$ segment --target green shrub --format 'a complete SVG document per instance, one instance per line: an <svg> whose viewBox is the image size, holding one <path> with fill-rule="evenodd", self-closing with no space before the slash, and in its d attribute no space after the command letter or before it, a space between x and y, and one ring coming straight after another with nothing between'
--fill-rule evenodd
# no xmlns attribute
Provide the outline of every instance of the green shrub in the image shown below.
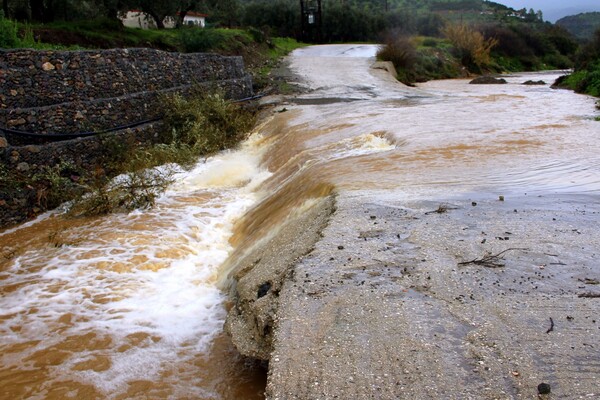
<svg viewBox="0 0 600 400"><path fill-rule="evenodd" d="M254 123L254 115L250 112L242 112L239 106L225 99L221 93L202 93L202 89L198 88L191 96L185 97L178 94L166 97L163 102L165 113L165 121L170 135L169 142L182 146L188 146L197 154L206 154L225 149L238 142L250 129Z"/></svg>
<svg viewBox="0 0 600 400"><path fill-rule="evenodd" d="M4 18L4 14L2 12L0 15L0 48L12 48L17 47L19 43L18 34L18 28L16 23L8 19Z"/></svg>
<svg viewBox="0 0 600 400"><path fill-rule="evenodd" d="M192 27L182 27L179 31L179 38L184 52L205 52L217 49L223 47L229 36L220 31L222 30L208 28L200 29Z"/></svg>
<svg viewBox="0 0 600 400"><path fill-rule="evenodd" d="M219 93L204 93L201 88L196 88L193 93L185 97L179 94L164 96L162 100L162 106L165 111L165 133L162 139L164 143L136 149L135 144L109 139L105 142L108 151L103 163L110 172L111 177L121 172L123 174L109 182L107 176L97 176L89 186L87 194L75 201L70 213L75 216L104 214L117 211L128 211L139 208L151 207L160 193L172 182L173 170L167 165L175 163L187 167L196 163L201 156L231 147L240 141L254 124L254 113L227 100Z"/></svg>
<svg viewBox="0 0 600 400"><path fill-rule="evenodd" d="M564 80L564 84L568 87L580 93L588 94L593 96L600 97L600 61L595 64L589 66L588 69L576 71L570 75Z"/></svg>
<svg viewBox="0 0 600 400"><path fill-rule="evenodd" d="M546 64L547 68L554 69L568 69L573 68L573 61L566 56L558 53L552 53L545 55L541 60Z"/></svg>
<svg viewBox="0 0 600 400"><path fill-rule="evenodd" d="M61 161L61 162L52 166L42 166L39 171L34 174L30 179L32 186L36 189L37 205L43 209L49 209L54 208L73 197L83 189L80 186L74 183L71 177L75 175L79 176L80 172L73 164Z"/></svg>
<svg viewBox="0 0 600 400"><path fill-rule="evenodd" d="M437 47L438 43L438 41L434 38L427 38L423 40L422 45L422 46L427 47Z"/></svg>

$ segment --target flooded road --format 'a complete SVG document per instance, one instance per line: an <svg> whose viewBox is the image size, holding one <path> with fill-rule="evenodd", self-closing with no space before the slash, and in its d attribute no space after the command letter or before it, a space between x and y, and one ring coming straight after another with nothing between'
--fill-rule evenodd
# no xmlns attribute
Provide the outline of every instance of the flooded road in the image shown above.
<svg viewBox="0 0 600 400"><path fill-rule="evenodd" d="M300 73L318 77L309 86L315 90L301 98L330 98L333 104L302 107L302 114L291 119L291 128L320 133L314 138L305 142L306 147L313 148L351 137L373 134L387 140L393 149L386 153L333 163L330 174L336 186L353 190L376 188L399 188L412 196L432 196L474 191L509 192L593 192L599 189L600 152L595 139L600 131L600 127L592 118L597 114L592 98L548 87L562 73L554 72L507 76L508 85L469 85L467 80L431 81L413 89L389 81L390 77L382 70L372 70L367 77L355 77L345 69L360 65L366 69L372 59L334 59L320 70L313 71L324 62L315 60L324 50L307 49L296 53L291 65ZM349 52L341 46L339 54L373 54L373 47L360 46ZM526 80L543 80L549 84L542 86L522 86ZM291 157L295 149L291 148L287 156Z"/></svg>
<svg viewBox="0 0 600 400"><path fill-rule="evenodd" d="M436 81L409 88L395 81L385 70L371 68L376 46L316 46L293 52L289 67L306 91L298 97L286 99L239 149L201 161L193 171L182 172L154 209L92 219L67 220L57 211L22 226L0 232L0 399L141 398L251 399L263 397L264 376L237 353L222 331L226 313L226 287L234 258L259 242L275 235L285 220L304 213L318 199L335 192L347 198L366 196L408 203L421 200L433 203L468 199L477 194L478 201L506 196L587 195L596 201L600 190L600 123L595 120L594 98L549 88L559 72L507 76L508 85L469 85L467 80ZM522 86L525 80L545 80L546 86Z"/></svg>

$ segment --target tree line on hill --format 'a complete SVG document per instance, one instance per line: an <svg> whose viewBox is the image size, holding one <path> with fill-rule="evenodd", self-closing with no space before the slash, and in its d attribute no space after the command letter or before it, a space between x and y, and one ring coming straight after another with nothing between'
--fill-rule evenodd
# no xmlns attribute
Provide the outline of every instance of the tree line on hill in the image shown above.
<svg viewBox="0 0 600 400"><path fill-rule="evenodd" d="M144 11L153 18L160 29L165 16L174 16L182 21L186 13L193 11L209 14L208 21L210 27L231 27L252 28L266 37L274 36L299 38L309 42L319 41L324 43L362 41L395 43L396 50L406 57L397 61L400 66L404 65L407 81L452 76L458 73L443 65L443 59L450 51L470 72L532 70L546 68L565 68L580 67L583 53L591 46L578 48L583 43L562 26L544 22L542 14L531 9L516 10L492 1L480 0L321 0L322 16L318 23L303 21L300 11L301 1L309 10L317 10L318 0L6 0L2 0L4 15L12 19L45 23L103 17L115 20L120 12L133 9ZM448 44L452 25L455 27L454 43ZM433 39L418 41L414 37L428 37ZM590 61L586 61L586 65L596 65Z"/></svg>
<svg viewBox="0 0 600 400"><path fill-rule="evenodd" d="M194 11L209 14L209 22L214 26L253 26L259 28L267 27L280 36L299 36L301 32L300 0L2 0L4 16L12 19L45 23L81 19L103 17L116 18L119 12L135 9L143 11L153 18L159 28L163 27L162 21L168 16L183 18L187 12ZM542 22L541 13L533 10L513 10L493 1L474 0L322 0L323 19L321 39L327 41L362 40L377 40L379 32L393 27L416 33L429 34L439 29L442 17L474 19L489 18L518 19L529 22ZM309 8L318 0L302 0Z"/></svg>

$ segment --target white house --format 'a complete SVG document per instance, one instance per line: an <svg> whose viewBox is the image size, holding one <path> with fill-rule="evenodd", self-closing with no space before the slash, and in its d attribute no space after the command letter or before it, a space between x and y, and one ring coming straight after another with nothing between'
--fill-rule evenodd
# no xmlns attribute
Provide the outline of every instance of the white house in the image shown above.
<svg viewBox="0 0 600 400"><path fill-rule="evenodd" d="M183 20L183 24L191 26L195 26L199 27L204 28L206 24L206 19L207 15L205 14L189 11L185 16Z"/></svg>
<svg viewBox="0 0 600 400"><path fill-rule="evenodd" d="M132 28L151 29L156 29L156 24L151 16L139 10L131 10L120 15L120 18L124 26ZM208 15L194 12L189 12L184 16L183 24L190 26L195 26L204 28L206 24L206 16ZM174 28L176 24L174 17L166 17L163 21L165 28Z"/></svg>

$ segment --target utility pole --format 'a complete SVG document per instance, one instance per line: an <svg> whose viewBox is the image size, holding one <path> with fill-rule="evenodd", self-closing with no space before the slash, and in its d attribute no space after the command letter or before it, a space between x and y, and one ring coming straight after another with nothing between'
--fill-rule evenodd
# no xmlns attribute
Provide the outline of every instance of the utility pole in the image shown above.
<svg viewBox="0 0 600 400"><path fill-rule="evenodd" d="M301 21L302 39L306 41L318 42L322 42L322 0L300 0Z"/></svg>

